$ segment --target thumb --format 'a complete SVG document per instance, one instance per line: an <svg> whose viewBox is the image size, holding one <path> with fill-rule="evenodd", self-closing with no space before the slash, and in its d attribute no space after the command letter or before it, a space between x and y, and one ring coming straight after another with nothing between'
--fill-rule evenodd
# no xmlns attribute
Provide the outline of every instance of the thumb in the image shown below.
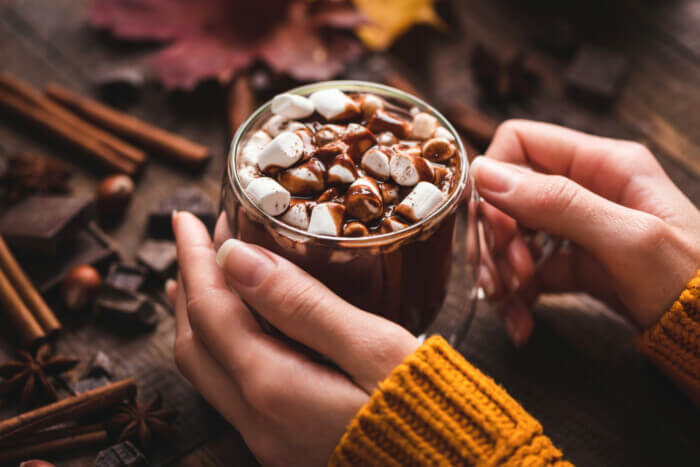
<svg viewBox="0 0 700 467"><path fill-rule="evenodd" d="M484 157L479 157L472 162L471 172L478 192L490 203L515 219L521 224L532 229L540 230L569 239L595 255L602 261L611 260L627 249L630 239L643 232L651 221L657 220L654 216L616 204L592 192L563 176L542 174L511 164Z"/></svg>
<svg viewBox="0 0 700 467"><path fill-rule="evenodd" d="M287 260L260 247L234 239L229 239L221 245L216 257L217 262L222 268L228 284L246 301L248 305L284 334L327 357L347 373L356 383L369 392L375 389L378 382L386 378L397 365L418 346L418 340L402 327L379 316L365 312L341 299L320 282Z"/></svg>

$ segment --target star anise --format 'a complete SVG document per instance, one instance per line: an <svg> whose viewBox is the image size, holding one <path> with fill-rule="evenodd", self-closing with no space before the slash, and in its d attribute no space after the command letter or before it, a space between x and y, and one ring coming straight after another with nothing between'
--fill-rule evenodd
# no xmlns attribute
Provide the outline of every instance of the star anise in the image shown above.
<svg viewBox="0 0 700 467"><path fill-rule="evenodd" d="M35 153L27 153L20 155L15 155L8 157L7 169L0 177L0 186L4 186L1 195L10 203L32 194L51 193L65 193L69 191L67 184L71 174L67 166L60 161Z"/></svg>
<svg viewBox="0 0 700 467"><path fill-rule="evenodd" d="M131 441L145 449L151 447L154 438L167 436L174 432L173 423L177 415L177 411L173 409L162 409L162 397L160 393L144 405L135 398L129 402L122 403L117 409L109 424L110 433L118 437L118 441Z"/></svg>
<svg viewBox="0 0 700 467"><path fill-rule="evenodd" d="M19 351L17 360L10 361L0 365L0 396L9 395L21 391L20 406L20 412L46 401L54 401L58 399L56 389L51 379L56 377L73 368L79 361L78 359L60 356L54 356L50 355L51 350L49 344L42 344L33 355L25 351Z"/></svg>

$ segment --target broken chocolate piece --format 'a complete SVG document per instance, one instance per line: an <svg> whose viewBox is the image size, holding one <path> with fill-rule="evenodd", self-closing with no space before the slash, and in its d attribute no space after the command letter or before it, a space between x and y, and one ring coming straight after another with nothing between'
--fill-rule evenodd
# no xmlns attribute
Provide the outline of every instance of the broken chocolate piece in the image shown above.
<svg viewBox="0 0 700 467"><path fill-rule="evenodd" d="M123 263L114 263L110 268L107 276L105 280L106 283L115 288L132 292L136 292L140 291L146 280L146 269L140 266L134 265L130 265Z"/></svg>
<svg viewBox="0 0 700 467"><path fill-rule="evenodd" d="M210 232L212 231L216 221L217 215L214 205L209 198L199 188L193 187L187 187L176 190L170 197L158 202L149 212L149 231L152 235L162 237L172 237L171 217L173 211L188 211L197 217L206 225Z"/></svg>
<svg viewBox="0 0 700 467"><path fill-rule="evenodd" d="M149 465L147 460L143 453L136 448L131 442L125 441L114 445L99 452L95 460L94 467L145 467Z"/></svg>
<svg viewBox="0 0 700 467"><path fill-rule="evenodd" d="M174 277L177 269L177 251L175 243L170 241L146 240L138 250L136 255L137 261L143 265L159 278L164 279Z"/></svg>
<svg viewBox="0 0 700 467"><path fill-rule="evenodd" d="M567 58L571 56L577 46L578 40L578 34L576 29L572 23L567 19L563 17L556 17L539 22L534 37L534 41L538 47L556 56L563 58Z"/></svg>
<svg viewBox="0 0 700 467"><path fill-rule="evenodd" d="M113 375L113 365L111 360L103 351L98 351L90 360L81 377L82 378L103 376L111 379Z"/></svg>
<svg viewBox="0 0 700 467"><path fill-rule="evenodd" d="M617 53L591 46L583 46L577 53L565 73L565 78L568 92L575 98L588 105L603 107L609 106L619 93L627 70L628 61L625 57Z"/></svg>
<svg viewBox="0 0 700 467"><path fill-rule="evenodd" d="M76 394L80 394L105 386L113 382L105 376L99 376L97 377L90 377L84 378L80 380L73 385L73 390Z"/></svg>
<svg viewBox="0 0 700 467"><path fill-rule="evenodd" d="M75 237L80 229L85 227L94 214L93 203L90 199L66 196L44 196L36 195L18 203L8 210L0 219L0 232L11 247L15 250L28 255L43 257L44 262L48 256L54 258Z"/></svg>
<svg viewBox="0 0 700 467"><path fill-rule="evenodd" d="M97 320L109 328L121 331L140 332L153 330L157 326L159 318L155 302L145 295L112 288L108 286L103 288L94 305L95 313Z"/></svg>
<svg viewBox="0 0 700 467"><path fill-rule="evenodd" d="M37 288L43 294L52 294L61 283L65 275L77 265L86 264L92 265L103 275L107 269L108 265L119 258L118 252L114 241L109 237L94 223L90 223L88 227L79 231L76 238L60 251L57 257L53 258L49 261L32 256L18 255L18 260Z"/></svg>

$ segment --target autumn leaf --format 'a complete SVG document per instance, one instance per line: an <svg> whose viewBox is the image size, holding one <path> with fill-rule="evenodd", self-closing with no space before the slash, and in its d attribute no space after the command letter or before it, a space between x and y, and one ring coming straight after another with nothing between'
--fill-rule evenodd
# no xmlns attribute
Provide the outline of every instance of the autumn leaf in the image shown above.
<svg viewBox="0 0 700 467"><path fill-rule="evenodd" d="M435 11L433 6L436 0L353 0L356 6L367 18L367 23L357 27L357 34L367 47L373 50L385 50L393 43L395 39L404 33L415 24L422 23L432 25L441 29L445 27L444 23Z"/></svg>
<svg viewBox="0 0 700 467"><path fill-rule="evenodd" d="M364 49L350 32L364 22L364 18L349 1L261 0L241 2L229 0L94 0L90 9L90 21L96 27L108 30L117 38L132 40L154 40L167 42L166 46L149 60L156 74L167 88L193 89L202 80L214 78L225 84L238 72L258 60L264 61L274 70L300 80L322 80L331 78L342 71L346 63L359 57Z"/></svg>

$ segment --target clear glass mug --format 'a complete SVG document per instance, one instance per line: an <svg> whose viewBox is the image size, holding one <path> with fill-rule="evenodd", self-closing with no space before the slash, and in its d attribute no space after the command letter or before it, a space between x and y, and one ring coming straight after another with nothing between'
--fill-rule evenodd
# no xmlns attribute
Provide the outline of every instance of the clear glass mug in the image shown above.
<svg viewBox="0 0 700 467"><path fill-rule="evenodd" d="M216 247L231 237L262 246L288 259L324 283L338 295L361 309L383 316L400 324L416 335L423 333L433 324L431 331L443 334L454 344L460 341L466 331L477 297L477 274L479 262L479 248L476 207L479 201L468 173L469 163L459 135L443 115L422 100L394 88L370 82L352 81L329 81L294 88L290 93L308 95L321 89L336 88L346 92L373 93L409 109L415 107L434 116L454 137L458 150L460 172L456 177L456 184L448 200L428 217L404 230L385 234L351 238L334 237L312 234L286 224L262 211L248 198L238 179L236 157L251 134L260 128L271 115L269 101L257 109L237 131L232 142L223 182L219 216L214 237Z"/></svg>

